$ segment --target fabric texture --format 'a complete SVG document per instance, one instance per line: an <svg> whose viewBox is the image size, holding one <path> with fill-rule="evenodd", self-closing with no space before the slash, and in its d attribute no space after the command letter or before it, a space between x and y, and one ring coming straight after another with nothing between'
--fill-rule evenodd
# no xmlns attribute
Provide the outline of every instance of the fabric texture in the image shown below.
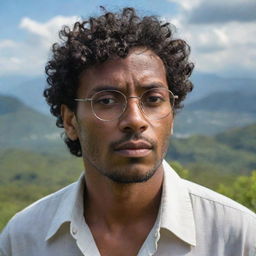
<svg viewBox="0 0 256 256"><path fill-rule="evenodd" d="M246 208L230 199L197 184L181 179L164 160L164 181L161 202L157 219L140 250L137 256L184 256L256 256L256 215ZM15 215L9 222L0 236L0 256L54 256L58 255L67 256L74 255L95 256L100 255L91 232L83 217L83 193L85 185L83 174L78 181L36 202Z"/></svg>

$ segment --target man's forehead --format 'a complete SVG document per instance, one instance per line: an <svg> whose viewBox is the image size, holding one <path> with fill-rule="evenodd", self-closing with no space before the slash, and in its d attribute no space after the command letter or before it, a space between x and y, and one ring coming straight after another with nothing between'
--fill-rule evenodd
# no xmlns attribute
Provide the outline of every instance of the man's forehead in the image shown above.
<svg viewBox="0 0 256 256"><path fill-rule="evenodd" d="M97 64L85 70L80 77L80 83L86 83L90 81L91 83L96 84L100 83L101 85L105 83L110 83L114 85L119 85L117 84L127 82L131 79L139 80L144 83L150 82L151 79L162 80L166 77L165 67L160 57L150 50L140 49L135 49L129 52L128 56L124 58L116 57L111 58L103 63Z"/></svg>

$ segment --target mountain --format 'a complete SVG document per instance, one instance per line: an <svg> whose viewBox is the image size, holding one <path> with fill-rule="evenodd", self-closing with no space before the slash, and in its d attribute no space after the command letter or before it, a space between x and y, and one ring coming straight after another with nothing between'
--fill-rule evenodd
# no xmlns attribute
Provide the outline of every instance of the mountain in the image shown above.
<svg viewBox="0 0 256 256"><path fill-rule="evenodd" d="M203 110L206 111L223 111L228 112L249 113L256 113L256 106L255 102L256 92L242 92L238 91L222 92L218 91L211 94L205 97L186 106L186 109L193 111Z"/></svg>
<svg viewBox="0 0 256 256"><path fill-rule="evenodd" d="M212 74L200 73L196 72L192 75L191 79L194 85L194 90L190 93L185 101L185 106L191 103L201 99L207 96L217 92L229 92L236 91L256 94L256 79L244 78L225 78ZM12 76L7 76L3 77L0 77L0 94L10 95L19 98L22 102L31 107L43 113L49 114L49 108L46 103L42 95L44 89L47 85L46 80L44 76L36 77Z"/></svg>
<svg viewBox="0 0 256 256"><path fill-rule="evenodd" d="M172 137L170 147L167 155L167 159L180 162L193 171L197 170L203 166L211 167L212 170L228 173L247 174L254 169L256 169L256 121L255 124L221 133L214 136L206 136L198 135L187 138L178 138ZM6 150L11 148L31 150L34 152L64 156L68 156L67 150L59 134L64 131L55 127L55 120L30 108L15 98L4 96L0 96L0 141L1 149Z"/></svg>
<svg viewBox="0 0 256 256"><path fill-rule="evenodd" d="M187 138L180 139L174 138L171 141L168 153L167 158L173 161L177 161L186 166L190 170L196 172L204 166L205 166L203 171L207 172L211 169L212 170L225 173L242 174L246 175L256 168L256 150L252 147L248 147L248 140L255 141L255 133L248 136L241 136L240 139L239 147L234 147L234 140L228 140L232 137L228 134L221 134L213 137L198 135ZM245 128L239 129L239 133L242 133L248 129L248 127L243 127ZM256 130L256 123L250 127Z"/></svg>
<svg viewBox="0 0 256 256"><path fill-rule="evenodd" d="M1 79L0 86L0 94L2 94L15 97L22 101L23 103L32 108L42 113L50 115L49 114L49 108L45 101L45 100L43 96L43 91L46 86L46 82L44 78L45 77L37 77L33 78L29 77L24 77L20 76L16 77L15 76L10 78L8 77L0 78Z"/></svg>
<svg viewBox="0 0 256 256"><path fill-rule="evenodd" d="M23 111L27 109L28 109L25 105L18 100L12 97L4 96L0 96L0 115L4 115L10 113L12 113L18 111Z"/></svg>
<svg viewBox="0 0 256 256"><path fill-rule="evenodd" d="M242 128L235 128L225 132L219 134L215 136L216 141L223 143L235 149L236 150L242 150L254 153L256 158L256 125L252 124Z"/></svg>
<svg viewBox="0 0 256 256"><path fill-rule="evenodd" d="M46 152L50 150L54 150L56 147L58 148L61 142L60 135L61 129L56 128L54 119L50 117L38 112L22 103L21 101L15 98L8 96L0 96L0 142L1 148L17 148L37 150Z"/></svg>
<svg viewBox="0 0 256 256"><path fill-rule="evenodd" d="M197 134L206 135L214 135L234 127L242 127L250 124L256 121L256 105L254 101L256 93L256 79L244 78L246 79L223 78L212 74L194 73L191 78L194 84L194 90L190 93L185 101L185 108L176 116L175 125L175 136L180 137L185 137ZM46 86L46 81L44 77L13 77L0 77L0 93L16 97L20 99L25 104L31 108L50 116L49 107L46 103L43 96L43 91Z"/></svg>
<svg viewBox="0 0 256 256"><path fill-rule="evenodd" d="M256 103L255 105L256 92L247 92L232 91L228 92L215 92L199 100L186 105L177 115L175 119L175 137L184 137L196 134L207 135L213 135L235 127L242 127L256 122Z"/></svg>
<svg viewBox="0 0 256 256"><path fill-rule="evenodd" d="M249 93L256 93L256 79L248 78L225 78L218 76L214 74L200 73L196 72L192 75L191 79L194 85L194 88L191 94L188 98L187 102L188 104L194 101L196 101L205 97L213 93L220 92L229 92L236 91Z"/></svg>

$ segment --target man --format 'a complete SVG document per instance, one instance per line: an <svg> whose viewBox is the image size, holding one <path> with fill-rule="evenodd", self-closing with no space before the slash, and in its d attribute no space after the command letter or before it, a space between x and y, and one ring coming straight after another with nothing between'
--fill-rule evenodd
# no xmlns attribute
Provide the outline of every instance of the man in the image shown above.
<svg viewBox="0 0 256 256"><path fill-rule="evenodd" d="M243 256L256 255L256 217L251 211L233 201L205 188L181 179L163 159L167 150L169 138L172 132L174 116L186 94L192 90L192 83L188 80L194 65L188 62L189 48L185 42L178 39L174 39L169 24L164 24L154 17L138 18L134 9L126 8L120 13L106 13L97 18L91 18L87 21L75 24L72 30L66 27L61 32L62 43L53 45L53 56L46 66L49 86L44 94L51 107L51 113L57 117L57 127L65 127L65 141L72 154L83 157L85 172L77 182L35 203L19 213L11 220L1 235L1 255L37 256L100 255L106 256L159 255Z"/></svg>

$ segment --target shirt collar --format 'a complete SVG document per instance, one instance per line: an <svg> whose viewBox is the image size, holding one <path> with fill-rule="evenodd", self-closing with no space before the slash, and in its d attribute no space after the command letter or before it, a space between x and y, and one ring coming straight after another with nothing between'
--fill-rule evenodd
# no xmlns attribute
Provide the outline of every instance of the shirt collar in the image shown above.
<svg viewBox="0 0 256 256"><path fill-rule="evenodd" d="M177 174L168 164L166 161L163 161L164 173L164 179L162 196L160 210L160 228L165 228L187 243L194 246L196 245L196 236L195 225L191 201L188 190L181 178ZM83 193L85 185L84 175L82 174L77 182L68 186L63 192L62 197L57 199L59 204L50 226L45 240L50 239L58 230L63 223L68 222L73 222L82 218L83 218Z"/></svg>
<svg viewBox="0 0 256 256"><path fill-rule="evenodd" d="M64 222L72 222L77 219L79 218L79 219L83 217L83 194L85 183L84 179L84 175L82 174L78 180L78 181L72 184L65 188L61 191L58 192L63 194L59 197L55 197L51 200L56 200L55 204L57 204L55 213L49 227L45 240L47 240L54 236Z"/></svg>
<svg viewBox="0 0 256 256"><path fill-rule="evenodd" d="M164 171L164 181L163 186L162 199L160 209L160 228L164 228L168 230L174 234L179 238L190 245L195 246L196 244L196 233L195 224L191 200L188 189L183 181L177 174L168 164L165 160L163 163Z"/></svg>

